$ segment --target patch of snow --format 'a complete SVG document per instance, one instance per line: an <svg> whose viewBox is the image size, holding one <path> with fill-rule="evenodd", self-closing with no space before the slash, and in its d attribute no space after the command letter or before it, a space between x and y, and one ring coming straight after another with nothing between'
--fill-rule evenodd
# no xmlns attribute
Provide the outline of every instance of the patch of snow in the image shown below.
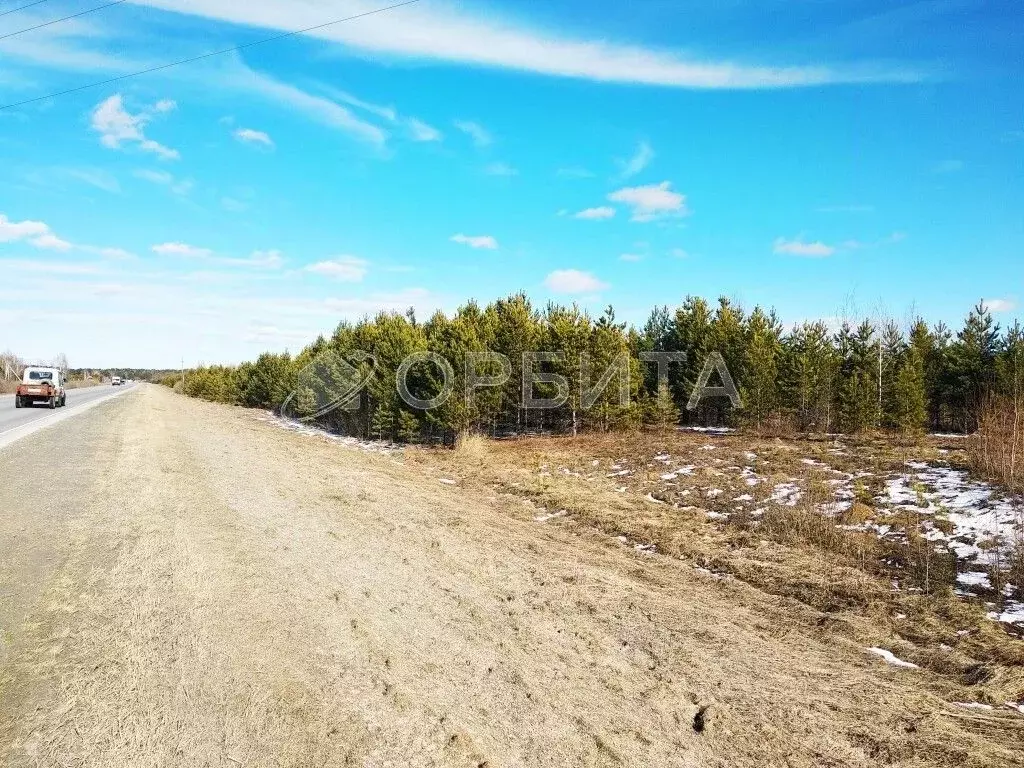
<svg viewBox="0 0 1024 768"><path fill-rule="evenodd" d="M774 501L778 504L788 506L795 506L803 495L802 490L794 483L783 483L775 486L769 500Z"/></svg>
<svg viewBox="0 0 1024 768"><path fill-rule="evenodd" d="M446 478L442 478L438 480L440 483L448 485L456 485L457 483L455 480Z"/></svg>
<svg viewBox="0 0 1024 768"><path fill-rule="evenodd" d="M649 501L656 504L664 504L667 503L659 499L653 497L652 493L648 493L645 498Z"/></svg>
<svg viewBox="0 0 1024 768"><path fill-rule="evenodd" d="M990 705L978 702L953 702L953 705L956 706L967 709L984 710L988 711L994 708Z"/></svg>
<svg viewBox="0 0 1024 768"><path fill-rule="evenodd" d="M889 665L901 668L914 669L919 669L918 665L899 659L891 652L885 649L877 647L871 647L866 649L869 653L874 654L882 658Z"/></svg>
<svg viewBox="0 0 1024 768"><path fill-rule="evenodd" d="M717 450L718 447L714 445L708 444L703 446L702 446L698 449L701 450L706 451L710 451Z"/></svg>
<svg viewBox="0 0 1024 768"><path fill-rule="evenodd" d="M707 490L706 497L711 498L716 498L724 492L722 489L714 488Z"/></svg>
<svg viewBox="0 0 1024 768"><path fill-rule="evenodd" d="M987 618L1003 623L1018 625L1024 625L1024 602L1008 601L1005 605L1003 611L992 611L987 614Z"/></svg>
<svg viewBox="0 0 1024 768"><path fill-rule="evenodd" d="M753 501L754 497L749 494L744 494L735 498L734 501Z"/></svg>
<svg viewBox="0 0 1024 768"><path fill-rule="evenodd" d="M619 471L608 474L607 477L616 477L625 476L631 474L631 470L624 469Z"/></svg>
<svg viewBox="0 0 1024 768"><path fill-rule="evenodd" d="M979 588L987 590L991 589L991 584L987 573L977 572L963 572L957 574L956 580L959 585L966 589L975 588Z"/></svg>

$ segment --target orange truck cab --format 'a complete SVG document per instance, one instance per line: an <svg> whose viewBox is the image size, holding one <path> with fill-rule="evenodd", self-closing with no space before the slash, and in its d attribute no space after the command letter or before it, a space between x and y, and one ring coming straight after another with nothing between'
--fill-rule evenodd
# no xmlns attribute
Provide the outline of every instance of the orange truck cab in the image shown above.
<svg viewBox="0 0 1024 768"><path fill-rule="evenodd" d="M37 404L43 404L52 409L66 404L65 380L61 369L50 367L29 367L24 370L21 384L17 388L15 395L15 408L28 407Z"/></svg>

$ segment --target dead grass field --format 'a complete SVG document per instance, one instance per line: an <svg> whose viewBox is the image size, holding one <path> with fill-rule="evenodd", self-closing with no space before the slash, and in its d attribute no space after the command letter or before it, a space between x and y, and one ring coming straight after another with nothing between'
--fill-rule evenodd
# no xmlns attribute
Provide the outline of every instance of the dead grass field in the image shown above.
<svg viewBox="0 0 1024 768"><path fill-rule="evenodd" d="M275 428L252 412L186 399L160 387L145 386L64 424L110 431L71 531L70 553L39 586L43 597L14 630L0 673L0 761L11 766L538 766L1024 766L1024 714L1002 706L1024 698L1021 643L962 600L887 591L881 577L849 562L849 557L653 500L654 469L631 485L609 475L611 465L658 451L702 450L705 436L636 437L634 444L602 439L462 443L456 451L370 452ZM895 668L867 650L882 647L921 668ZM852 579L872 598L849 601ZM955 702L991 702L992 710L966 709ZM609 460L592 480L581 470Z"/></svg>

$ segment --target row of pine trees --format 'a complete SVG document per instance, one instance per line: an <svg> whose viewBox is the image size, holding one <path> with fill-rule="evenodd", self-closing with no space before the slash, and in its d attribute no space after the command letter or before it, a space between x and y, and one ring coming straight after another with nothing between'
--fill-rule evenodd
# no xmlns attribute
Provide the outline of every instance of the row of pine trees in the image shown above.
<svg viewBox="0 0 1024 768"><path fill-rule="evenodd" d="M837 330L822 322L807 322L786 330L775 313L756 306L750 313L723 297L714 305L699 297L688 297L679 308L657 307L639 330L617 320L611 306L597 318L574 305L535 307L523 293L482 306L471 300L449 317L439 312L423 323L410 311L341 323L330 338L320 337L296 356L269 353L236 367L203 367L186 373L186 393L212 400L274 410L286 402L294 415L311 416L326 427L357 436L400 441L451 441L466 430L495 435L678 425L731 426L766 432L965 431L974 430L980 406L988 397L1024 379L1024 331L1018 323L1003 332L981 303L970 311L959 331L917 319L905 328L894 322L844 322ZM419 409L408 406L396 390L395 371L411 353L433 352L450 362L455 394L437 408ZM564 377L570 384L565 404L549 409L524 409L522 386L523 352L562 353L537 369ZM708 359L720 353L740 394L740 408L724 397L703 398L691 411L686 407ZM316 415L331 397L330 389L347 375L330 367L341 356L358 366L369 382L359 397L344 406ZM410 367L405 378L414 397L425 400L442 390L438 366L422 363ZM502 374L501 366L486 356L491 351L505 356L512 365L505 385L473 389L471 398L464 397L467 359L478 376ZM584 395L614 362L628 361L629 389L625 403L620 396L626 380L615 374L591 404ZM686 360L670 365L668 383L658 377L657 366L643 362L644 352L684 352ZM534 397L556 396L557 385L539 382L532 389ZM720 384L716 373L708 384Z"/></svg>

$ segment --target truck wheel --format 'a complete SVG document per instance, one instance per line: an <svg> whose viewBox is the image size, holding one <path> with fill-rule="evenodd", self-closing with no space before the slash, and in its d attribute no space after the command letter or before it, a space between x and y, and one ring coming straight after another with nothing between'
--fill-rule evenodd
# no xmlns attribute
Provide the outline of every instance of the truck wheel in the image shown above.
<svg viewBox="0 0 1024 768"><path fill-rule="evenodd" d="M61 407L65 407L66 405L66 393L64 393L61 398L61 404L60 402Z"/></svg>
<svg viewBox="0 0 1024 768"><path fill-rule="evenodd" d="M23 407L23 402L22 397L16 395L15 400L15 407L19 409Z"/></svg>
<svg viewBox="0 0 1024 768"><path fill-rule="evenodd" d="M51 409L55 409L56 407L57 400L56 396L51 396L48 401L48 407Z"/></svg>

